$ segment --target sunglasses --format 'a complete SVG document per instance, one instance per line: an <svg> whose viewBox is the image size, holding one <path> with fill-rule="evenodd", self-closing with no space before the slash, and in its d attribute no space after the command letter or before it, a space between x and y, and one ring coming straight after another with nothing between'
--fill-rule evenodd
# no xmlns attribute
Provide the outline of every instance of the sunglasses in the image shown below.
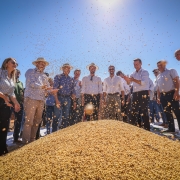
<svg viewBox="0 0 180 180"><path fill-rule="evenodd" d="M108 69L110 70L114 70L113 67L112 69Z"/></svg>
<svg viewBox="0 0 180 180"><path fill-rule="evenodd" d="M12 61L11 60L11 64L18 66L18 64L16 62Z"/></svg>

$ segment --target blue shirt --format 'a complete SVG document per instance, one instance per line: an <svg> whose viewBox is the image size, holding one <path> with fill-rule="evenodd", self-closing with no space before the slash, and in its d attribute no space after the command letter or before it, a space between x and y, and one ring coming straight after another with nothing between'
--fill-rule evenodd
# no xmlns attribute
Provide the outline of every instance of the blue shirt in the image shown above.
<svg viewBox="0 0 180 180"><path fill-rule="evenodd" d="M76 98L80 98L81 92L80 80L75 80L74 78L75 90L76 94Z"/></svg>
<svg viewBox="0 0 180 180"><path fill-rule="evenodd" d="M46 105L49 106L54 106L55 104L55 97L51 94L49 93L48 97L46 99Z"/></svg>
<svg viewBox="0 0 180 180"><path fill-rule="evenodd" d="M174 69L165 69L165 71L164 71L157 76L157 82L158 88L160 92L167 92L175 89L175 86L173 80L174 78L179 77L177 71Z"/></svg>
<svg viewBox="0 0 180 180"><path fill-rule="evenodd" d="M141 81L141 85L137 84L138 83L133 82L133 92L136 92L145 90L149 90L149 75L148 71L141 68L138 72L136 71L129 76L132 77L137 80L140 80Z"/></svg>
<svg viewBox="0 0 180 180"><path fill-rule="evenodd" d="M3 92L1 93L6 94L10 96L14 96L15 97L14 91L15 89L15 85L13 81L13 79L8 77L8 73L7 70L2 70L0 67L0 92Z"/></svg>
<svg viewBox="0 0 180 180"><path fill-rule="evenodd" d="M68 75L69 76L65 76L65 74L58 74L60 75L56 75L54 78L54 84L53 88L55 89L59 89L58 93L59 97L61 95L71 96L72 94L76 94L75 90L75 86L73 78L72 78Z"/></svg>
<svg viewBox="0 0 180 180"><path fill-rule="evenodd" d="M28 97L35 100L41 100L45 101L45 90L43 89L42 88L43 85L45 85L49 86L48 79L48 77L43 73L45 72L40 72L36 67L35 69L31 69L27 70L26 74L25 72L26 82L26 86L25 90L24 97Z"/></svg>

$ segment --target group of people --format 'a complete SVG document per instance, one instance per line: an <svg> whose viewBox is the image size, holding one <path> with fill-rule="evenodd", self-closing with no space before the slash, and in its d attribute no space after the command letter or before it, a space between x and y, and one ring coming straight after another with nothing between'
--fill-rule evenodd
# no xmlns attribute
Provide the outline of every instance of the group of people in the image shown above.
<svg viewBox="0 0 180 180"><path fill-rule="evenodd" d="M108 68L109 76L102 81L101 78L95 75L98 68L97 64L92 63L86 67L91 74L82 78L82 81L78 80L81 74L81 69L74 69L74 77L70 77L69 74L73 67L67 63L61 66L62 73L55 76L53 80L48 74L44 72L45 68L49 63L43 58L39 58L31 63L36 67L33 69L28 69L25 74L26 80L26 84L24 89L22 82L19 80L20 72L17 68L18 62L13 58L6 58L0 69L0 156L8 153L6 142L10 118L12 111L14 111L16 117L14 133L14 143L18 143L27 144L37 139L37 134L39 133L43 112L46 111L46 120L47 134L50 134L50 127L52 122L52 132L65 128L79 122L102 119L117 119L133 125L138 126L150 131L150 123L154 121L155 115L158 122L160 118L159 112L163 121L162 126L167 127L168 131L175 132L174 118L172 114L174 111L180 130L179 85L179 77L176 69L167 69L165 60L157 62L157 69L152 70L155 76L155 82L150 79L148 71L142 68L142 61L138 58L133 61L135 70L130 76L126 76L122 71L116 71L115 66L111 65ZM86 114L84 110L88 104L93 105L93 110L91 114ZM180 61L180 50L176 50L175 55L176 59ZM22 129L22 143L19 138Z"/></svg>

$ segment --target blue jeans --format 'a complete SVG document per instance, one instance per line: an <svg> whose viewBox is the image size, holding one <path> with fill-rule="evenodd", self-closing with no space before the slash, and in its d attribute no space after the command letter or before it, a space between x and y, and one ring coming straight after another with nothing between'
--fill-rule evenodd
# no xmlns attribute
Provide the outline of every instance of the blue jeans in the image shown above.
<svg viewBox="0 0 180 180"><path fill-rule="evenodd" d="M154 122L154 116L156 116L156 118L159 122L159 118L160 119L158 106L156 101L152 100L150 100L149 103L149 108L150 110L149 115L151 122Z"/></svg>
<svg viewBox="0 0 180 180"><path fill-rule="evenodd" d="M69 117L71 105L71 97L69 96L58 96L58 98L60 102L61 105L60 108L57 108L57 106L54 106L54 117L52 125L52 132L58 131L57 130L59 124L60 125L60 129L62 129L68 127L70 125L69 121Z"/></svg>
<svg viewBox="0 0 180 180"><path fill-rule="evenodd" d="M16 118L14 131L13 136L15 141L18 140L20 134L22 121L23 119L23 104L20 104L21 108L19 112L14 112Z"/></svg>
<svg viewBox="0 0 180 180"><path fill-rule="evenodd" d="M46 122L47 134L50 134L50 126L51 122L53 119L54 110L54 106L46 106L46 119L47 117Z"/></svg>

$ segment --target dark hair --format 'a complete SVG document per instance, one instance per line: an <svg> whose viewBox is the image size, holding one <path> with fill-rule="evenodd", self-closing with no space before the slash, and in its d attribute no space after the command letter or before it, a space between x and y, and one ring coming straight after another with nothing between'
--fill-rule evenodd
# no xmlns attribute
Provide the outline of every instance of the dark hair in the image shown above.
<svg viewBox="0 0 180 180"><path fill-rule="evenodd" d="M74 75L76 71L82 72L81 71L80 69L75 69L74 71Z"/></svg>
<svg viewBox="0 0 180 180"><path fill-rule="evenodd" d="M139 58L137 58L132 61L139 61L142 65L142 60Z"/></svg>
<svg viewBox="0 0 180 180"><path fill-rule="evenodd" d="M123 74L122 71L117 71L116 75L119 76L121 74Z"/></svg>
<svg viewBox="0 0 180 180"><path fill-rule="evenodd" d="M111 65L107 68L110 69L108 68L113 67L115 71L115 66Z"/></svg>
<svg viewBox="0 0 180 180"><path fill-rule="evenodd" d="M16 72L21 73L19 69L16 69Z"/></svg>
<svg viewBox="0 0 180 180"><path fill-rule="evenodd" d="M162 61L158 61L157 64L162 63Z"/></svg>
<svg viewBox="0 0 180 180"><path fill-rule="evenodd" d="M158 69L154 69L152 72L158 71Z"/></svg>
<svg viewBox="0 0 180 180"><path fill-rule="evenodd" d="M49 77L49 73L45 72L44 74L48 77Z"/></svg>

